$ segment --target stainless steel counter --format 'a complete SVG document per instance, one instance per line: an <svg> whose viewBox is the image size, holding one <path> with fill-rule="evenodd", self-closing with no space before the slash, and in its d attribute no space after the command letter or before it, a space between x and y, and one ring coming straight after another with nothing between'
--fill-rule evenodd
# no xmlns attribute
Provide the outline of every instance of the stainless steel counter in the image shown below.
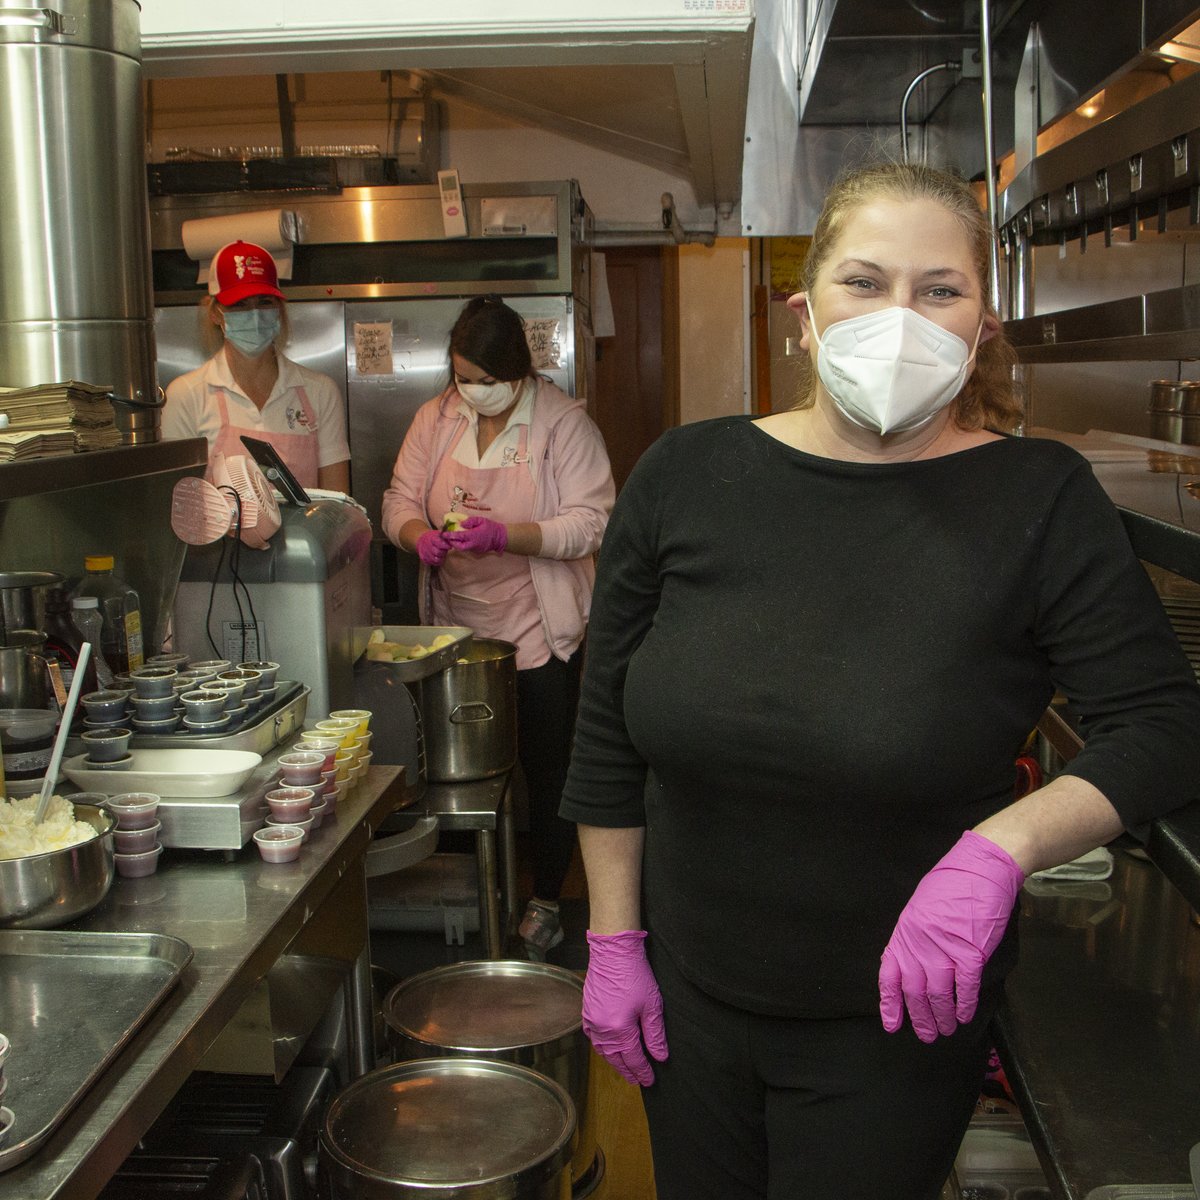
<svg viewBox="0 0 1200 1200"><path fill-rule="evenodd" d="M141 879L117 879L102 905L69 928L109 931L152 931L181 937L191 945L195 956L176 987L35 1157L0 1175L0 1200L93 1200L274 964L304 930L349 892L365 898L364 857L372 836L386 815L404 804L403 767L374 767L339 803L293 864L272 865L262 862L252 842L228 862L217 852L167 850L155 875ZM63 1030L64 1046L69 1044L70 1030Z"/></svg>
<svg viewBox="0 0 1200 1200"><path fill-rule="evenodd" d="M1189 1181L1188 1151L1200 1140L1200 932L1186 899L1156 865L1117 850L1113 876L1106 882L1027 883L1021 898L1021 962L1009 979L996 1026L998 1046L1056 1200L1082 1200L1095 1188L1112 1184L1179 1184Z"/></svg>

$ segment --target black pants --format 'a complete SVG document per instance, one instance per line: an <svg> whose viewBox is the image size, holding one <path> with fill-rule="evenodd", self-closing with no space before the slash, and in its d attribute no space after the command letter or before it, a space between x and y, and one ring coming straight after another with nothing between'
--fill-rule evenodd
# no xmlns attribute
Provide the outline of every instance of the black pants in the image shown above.
<svg viewBox="0 0 1200 1200"><path fill-rule="evenodd" d="M557 816L571 753L578 704L583 652L581 646L566 663L552 655L544 665L517 672L517 719L518 755L527 783L533 859L533 891L538 898L557 900L574 851L576 826Z"/></svg>
<svg viewBox="0 0 1200 1200"><path fill-rule="evenodd" d="M988 1026L1000 989L984 997L971 1024L928 1046L919 1041L908 1025L894 1035L885 1032L878 1016L822 1019L785 1019L760 1016L721 1004L686 981L661 952L650 956L663 996L669 1060L653 1066L657 1081L642 1093L651 1139L658 1200L935 1200L948 1176L983 1083L990 1043Z"/></svg>

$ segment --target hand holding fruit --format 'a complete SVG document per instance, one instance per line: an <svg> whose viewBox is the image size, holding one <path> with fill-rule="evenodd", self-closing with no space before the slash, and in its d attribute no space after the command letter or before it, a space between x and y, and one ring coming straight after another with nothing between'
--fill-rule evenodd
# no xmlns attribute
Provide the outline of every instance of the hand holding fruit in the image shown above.
<svg viewBox="0 0 1200 1200"><path fill-rule="evenodd" d="M451 549L481 554L490 552L503 553L507 547L508 541L507 527L503 524L480 516L472 516L465 520L456 531L442 535Z"/></svg>
<svg viewBox="0 0 1200 1200"><path fill-rule="evenodd" d="M418 537L416 544L416 552L422 563L433 567L440 566L444 561L450 547L446 539L447 535L439 531L427 530Z"/></svg>

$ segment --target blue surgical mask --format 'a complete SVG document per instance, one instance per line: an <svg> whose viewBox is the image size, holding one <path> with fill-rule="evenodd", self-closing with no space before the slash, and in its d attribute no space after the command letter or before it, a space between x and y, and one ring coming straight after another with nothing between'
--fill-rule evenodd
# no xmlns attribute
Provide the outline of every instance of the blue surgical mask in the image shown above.
<svg viewBox="0 0 1200 1200"><path fill-rule="evenodd" d="M223 310L225 338L248 358L256 358L262 355L273 342L279 333L281 326L280 314L275 308L260 308L247 310L231 309Z"/></svg>

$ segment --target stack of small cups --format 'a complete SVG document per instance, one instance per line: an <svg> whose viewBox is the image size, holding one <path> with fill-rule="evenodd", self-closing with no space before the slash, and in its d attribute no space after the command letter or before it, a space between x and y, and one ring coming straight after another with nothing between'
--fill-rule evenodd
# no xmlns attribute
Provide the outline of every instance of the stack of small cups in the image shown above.
<svg viewBox="0 0 1200 1200"><path fill-rule="evenodd" d="M4 1070L4 1065L10 1050L10 1045L8 1037L0 1033L0 1103L4 1100L7 1089L7 1083ZM0 1147L2 1147L15 1120L14 1115L10 1108L0 1106Z"/></svg>
<svg viewBox="0 0 1200 1200"><path fill-rule="evenodd" d="M155 874L163 848L158 838L162 826L156 815L160 800L157 794L146 792L130 792L109 796L107 806L118 824L114 833L115 849L114 858L117 871L121 876L132 878Z"/></svg>
<svg viewBox="0 0 1200 1200"><path fill-rule="evenodd" d="M281 777L281 786L268 791L265 796L269 811L265 826L253 835L264 861L274 863L293 861L298 855L301 846L319 826L330 804L323 793L321 774L325 759L322 753L314 751L297 751L281 755L278 761Z"/></svg>
<svg viewBox="0 0 1200 1200"><path fill-rule="evenodd" d="M313 729L301 733L300 744L322 743L321 749L327 740L337 744L332 766L335 772L335 791L339 798L364 775L372 756L370 749L371 734L369 728L370 710L349 709L332 712L330 717L316 722Z"/></svg>

